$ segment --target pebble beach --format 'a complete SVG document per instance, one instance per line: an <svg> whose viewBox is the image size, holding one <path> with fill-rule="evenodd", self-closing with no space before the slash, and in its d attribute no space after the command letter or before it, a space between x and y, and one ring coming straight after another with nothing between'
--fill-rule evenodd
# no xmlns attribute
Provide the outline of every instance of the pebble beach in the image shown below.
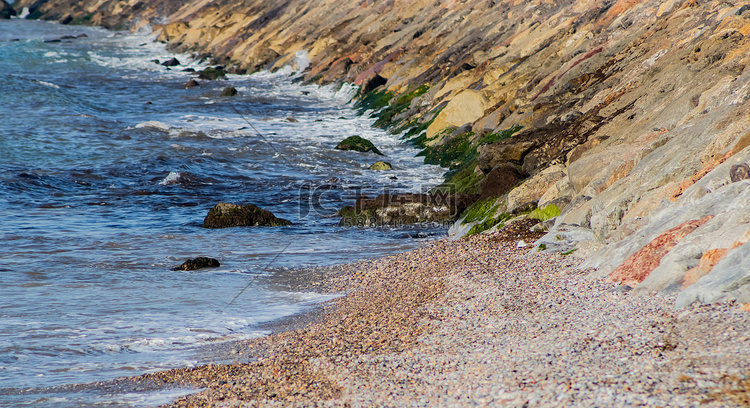
<svg viewBox="0 0 750 408"><path fill-rule="evenodd" d="M438 240L412 252L310 272L316 279L300 279L300 286L346 294L324 305L315 313L300 320L305 323L264 338L234 344L232 350L237 362L166 371L133 378L134 383L149 387L190 386L201 390L168 404L172 407L213 406L335 406L358 407L381 406L582 406L748 406L750 398L750 314L739 304L696 305L675 311L673 297L631 295L624 288L589 277L589 271L578 268L579 258L544 254L517 245L519 234L511 228L458 241Z"/></svg>

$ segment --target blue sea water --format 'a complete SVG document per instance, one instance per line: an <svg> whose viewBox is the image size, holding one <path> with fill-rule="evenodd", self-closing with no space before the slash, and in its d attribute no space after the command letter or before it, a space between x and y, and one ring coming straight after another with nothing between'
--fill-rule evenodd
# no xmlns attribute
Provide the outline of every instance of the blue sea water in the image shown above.
<svg viewBox="0 0 750 408"><path fill-rule="evenodd" d="M402 144L398 136L370 127L372 120L358 115L349 103L355 89L293 84L294 69L201 82L201 86L185 90L183 86L193 75L184 68L203 69L207 64L169 52L148 33L116 33L98 29L16 19L0 22L0 364L0 404L47 406L115 404L149 404L143 396L11 396L7 391L97 381L202 363L194 347L212 342L264 335L259 324L300 312L332 296L298 291L274 283L301 267L335 264L407 250L423 243L410 229L363 229L338 227L335 210L352 203L357 194L424 191L441 180L442 168L423 165L412 147ZM292 227L207 230L200 225L209 208L219 202L254 203L294 222ZM373 141L395 167L393 173L366 170L379 156L333 150L337 142L356 133ZM196 255L220 259L221 268L176 273L171 268ZM176 57L183 65L168 69L156 62ZM232 85L240 91L236 97L221 97L222 88ZM419 231L434 236L445 231L438 229Z"/></svg>

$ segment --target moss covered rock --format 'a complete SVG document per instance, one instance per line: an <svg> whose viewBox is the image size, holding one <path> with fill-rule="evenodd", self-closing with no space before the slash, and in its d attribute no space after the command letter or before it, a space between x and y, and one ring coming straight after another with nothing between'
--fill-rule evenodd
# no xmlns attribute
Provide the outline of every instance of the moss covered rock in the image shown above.
<svg viewBox="0 0 750 408"><path fill-rule="evenodd" d="M252 204L240 205L220 202L213 208L209 212L205 218L203 224L203 228L222 228L242 226L285 226L290 225L293 223L285 219L278 218L270 212Z"/></svg>
<svg viewBox="0 0 750 408"><path fill-rule="evenodd" d="M387 162L383 161L377 161L370 166L369 169L370 170L384 171L393 170L393 168L391 164Z"/></svg>
<svg viewBox="0 0 750 408"><path fill-rule="evenodd" d="M357 135L351 136L345 139L338 144L334 149L341 150L351 150L361 152L372 152L379 155L383 155L374 145L372 142Z"/></svg>
<svg viewBox="0 0 750 408"><path fill-rule="evenodd" d="M226 75L222 67L210 67L212 68L207 68L201 71L198 71L199 78L207 80L215 80L220 78L224 78Z"/></svg>

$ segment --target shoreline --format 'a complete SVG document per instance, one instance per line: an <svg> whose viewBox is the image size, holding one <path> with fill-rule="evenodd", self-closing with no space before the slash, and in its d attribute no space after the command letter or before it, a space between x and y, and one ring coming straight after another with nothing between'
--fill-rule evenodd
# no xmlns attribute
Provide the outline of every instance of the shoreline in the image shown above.
<svg viewBox="0 0 750 408"><path fill-rule="evenodd" d="M164 371L130 378L134 381L200 387L203 391L180 398L165 406L405 406L501 405L516 406L603 405L744 406L750 399L750 314L731 303L695 306L675 312L673 296L634 296L579 269L580 259L516 248L517 238L501 231L458 241L438 240L410 252L339 267L351 273L334 276L334 287L346 290L347 294L324 304L306 324L246 342L249 353L257 353L258 360L239 364L211 364L193 368Z"/></svg>
<svg viewBox="0 0 750 408"><path fill-rule="evenodd" d="M591 276L591 270L580 270L580 258L546 254L516 245L519 231L512 228L457 241L435 240L415 250L386 257L330 267L311 268L299 276L299 287L306 285L345 294L302 313L268 323L271 335L201 347L204 353L214 353L214 363L94 383L56 387L48 391L69 392L92 391L111 394L169 392L179 396L166 407L211 406L488 406L634 406L745 406L750 400L750 314L733 303L698 305L675 311L674 296L638 296Z"/></svg>

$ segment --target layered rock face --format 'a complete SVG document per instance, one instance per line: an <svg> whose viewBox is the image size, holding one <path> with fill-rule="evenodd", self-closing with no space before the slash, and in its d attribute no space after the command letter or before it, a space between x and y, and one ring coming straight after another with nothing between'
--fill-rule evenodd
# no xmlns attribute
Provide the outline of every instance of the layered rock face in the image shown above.
<svg viewBox="0 0 750 408"><path fill-rule="evenodd" d="M540 241L547 250L576 251L602 274L637 286L636 292L681 292L680 303L733 298L750 303L747 242L750 238L750 181L743 177L750 154L750 1L642 0L474 0L460 1L418 0L306 1L132 0L126 1L18 0L14 7L29 7L35 17L64 20L81 19L110 27L139 27L149 23L173 49L209 56L238 73L293 65L299 52L306 52L310 62L304 78L313 83L352 82L381 93L390 103L380 125L412 131L426 149L446 149L454 144L469 153L446 162L455 167L454 182L477 193L492 173L490 195L516 206L524 201L566 203L549 234ZM627 274L617 268L627 263L631 269L647 264L646 269ZM495 137L519 126L523 129L509 137ZM678 228L681 232L670 239L663 235ZM519 175L528 178L518 187ZM501 173L515 179L497 179ZM636 263L634 256L650 260Z"/></svg>

